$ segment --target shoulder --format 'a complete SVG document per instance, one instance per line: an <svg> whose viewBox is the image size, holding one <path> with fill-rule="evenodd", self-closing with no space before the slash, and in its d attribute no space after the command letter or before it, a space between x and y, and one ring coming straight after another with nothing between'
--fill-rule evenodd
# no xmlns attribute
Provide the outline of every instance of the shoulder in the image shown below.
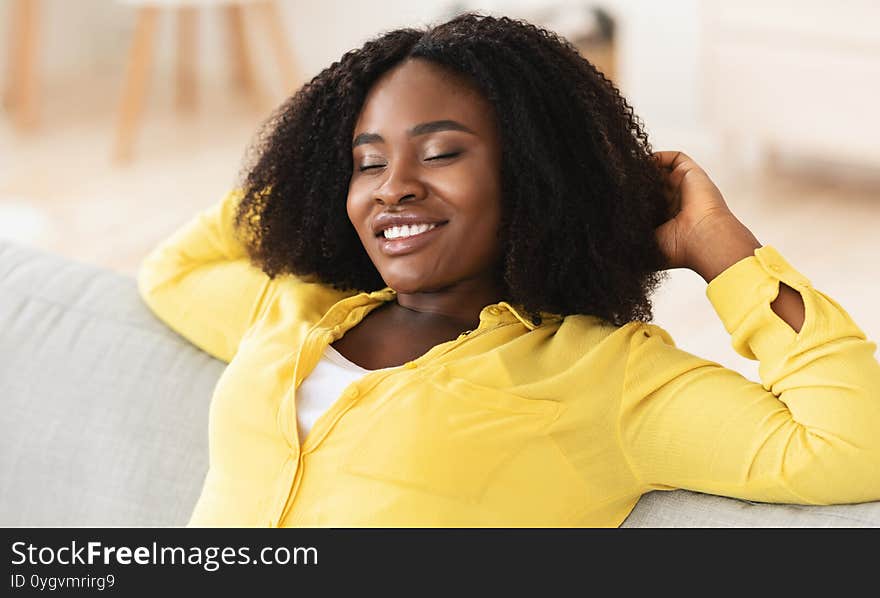
<svg viewBox="0 0 880 598"><path fill-rule="evenodd" d="M549 325L558 327L557 333L564 336L575 335L581 336L586 335L597 341L605 340L616 343L624 343L628 345L647 339L653 338L662 343L675 346L675 342L669 332L659 325L638 321L629 322L621 326L617 326L597 316L578 314L574 314L559 319Z"/></svg>
<svg viewBox="0 0 880 598"><path fill-rule="evenodd" d="M269 302L271 306L282 311L298 320L314 323L321 319L330 309L345 299L356 295L358 291L341 291L327 284L292 275L287 274L276 277L271 284Z"/></svg>

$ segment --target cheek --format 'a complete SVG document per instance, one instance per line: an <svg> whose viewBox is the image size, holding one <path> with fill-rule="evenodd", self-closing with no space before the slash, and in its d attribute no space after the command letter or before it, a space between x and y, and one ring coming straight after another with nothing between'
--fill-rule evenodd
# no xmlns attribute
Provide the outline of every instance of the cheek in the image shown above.
<svg viewBox="0 0 880 598"><path fill-rule="evenodd" d="M346 212L349 220L353 225L357 221L356 217L355 210L352 199L349 197L346 203Z"/></svg>
<svg viewBox="0 0 880 598"><path fill-rule="evenodd" d="M499 234L501 223L501 202L496 188L486 188L484 198L491 197L492 201L482 202L480 213L475 215L476 221L478 225L481 245L483 254L488 259L494 259L500 250L500 243Z"/></svg>
<svg viewBox="0 0 880 598"><path fill-rule="evenodd" d="M362 228L368 225L365 219L366 217L364 213L363 202L359 202L355 196L349 195L346 204L346 211L349 222L361 238L363 238L366 231Z"/></svg>
<svg viewBox="0 0 880 598"><path fill-rule="evenodd" d="M463 219L467 220L468 226L459 228L455 239L450 239L450 243L459 248L466 247L470 248L469 254L474 255L477 260L484 261L493 257L499 249L498 233L500 225L500 206L492 201L486 201L486 195L475 199L480 199L470 204L466 212L462 212ZM454 251L456 255L461 255L461 251Z"/></svg>
<svg viewBox="0 0 880 598"><path fill-rule="evenodd" d="M449 171L432 183L437 195L444 198L454 205L455 211L465 214L471 219L478 218L495 219L500 209L500 182L497 175L493 176L491 165L484 161L476 160L459 169Z"/></svg>
<svg viewBox="0 0 880 598"><path fill-rule="evenodd" d="M469 190L468 212L473 221L479 223L481 230L496 229L500 223L501 211L501 202L499 184L490 177L484 175L477 178L478 184Z"/></svg>

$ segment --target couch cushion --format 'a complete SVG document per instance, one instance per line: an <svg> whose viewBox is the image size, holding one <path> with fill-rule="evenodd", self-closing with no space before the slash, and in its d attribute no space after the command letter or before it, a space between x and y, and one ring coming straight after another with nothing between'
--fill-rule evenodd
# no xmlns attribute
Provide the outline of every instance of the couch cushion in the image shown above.
<svg viewBox="0 0 880 598"><path fill-rule="evenodd" d="M638 503L621 527L653 527L672 528L683 527L706 528L739 527L764 527L768 528L787 527L880 527L880 502L844 505L816 506L774 504L753 502L682 490L650 492L642 496Z"/></svg>
<svg viewBox="0 0 880 598"><path fill-rule="evenodd" d="M197 499L207 468L207 428L209 403L213 388L225 364L202 352L162 324L141 301L133 278L8 241L0 241L0 454L0 526L184 526Z"/></svg>

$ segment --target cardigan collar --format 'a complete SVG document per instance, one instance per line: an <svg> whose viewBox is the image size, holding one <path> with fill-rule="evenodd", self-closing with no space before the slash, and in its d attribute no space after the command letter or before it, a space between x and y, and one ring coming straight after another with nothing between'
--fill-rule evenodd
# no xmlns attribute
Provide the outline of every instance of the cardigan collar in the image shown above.
<svg viewBox="0 0 880 598"><path fill-rule="evenodd" d="M533 330L541 325L534 322L528 318L521 306L516 306L504 301L485 306L480 313L480 327L499 323L519 321L529 330ZM390 287L384 287L383 289L363 294L373 300L384 302L394 300L397 294L395 290ZM540 315L543 323L564 320L562 315L541 311Z"/></svg>

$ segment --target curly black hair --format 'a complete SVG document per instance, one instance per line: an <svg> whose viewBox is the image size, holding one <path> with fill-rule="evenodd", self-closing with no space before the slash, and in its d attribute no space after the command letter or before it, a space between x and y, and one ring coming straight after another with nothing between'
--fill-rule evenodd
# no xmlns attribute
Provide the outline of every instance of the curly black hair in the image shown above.
<svg viewBox="0 0 880 598"><path fill-rule="evenodd" d="M243 194L234 225L246 228L250 261L271 277L288 273L342 290L375 290L386 287L347 216L346 201L353 164L351 145L354 126L367 92L381 75L408 58L425 60L468 76L494 107L502 150L502 219L499 234L504 264L498 274L507 294L505 300L519 307L537 323L541 313L595 315L619 327L631 320L652 320L650 295L663 280L664 258L654 232L669 216L662 175L641 122L615 85L581 55L570 41L524 20L467 12L439 25L398 29L385 33L348 52L296 91L265 120L248 150L251 156L240 173Z"/></svg>

